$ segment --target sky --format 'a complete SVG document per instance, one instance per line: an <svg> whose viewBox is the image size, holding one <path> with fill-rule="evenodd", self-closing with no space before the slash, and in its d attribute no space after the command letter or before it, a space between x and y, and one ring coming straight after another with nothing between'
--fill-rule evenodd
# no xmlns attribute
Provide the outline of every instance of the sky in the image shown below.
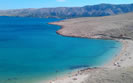
<svg viewBox="0 0 133 83"><path fill-rule="evenodd" d="M0 0L0 8L1 10L10 9L14 9L29 8L42 8L57 7L79 7L87 5L93 5L103 3L118 4L126 4L133 3L133 0Z"/></svg>

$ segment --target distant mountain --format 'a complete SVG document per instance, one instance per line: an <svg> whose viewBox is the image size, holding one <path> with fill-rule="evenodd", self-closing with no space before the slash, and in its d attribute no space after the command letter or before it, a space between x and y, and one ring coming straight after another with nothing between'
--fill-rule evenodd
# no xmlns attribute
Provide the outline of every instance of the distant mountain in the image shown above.
<svg viewBox="0 0 133 83"><path fill-rule="evenodd" d="M105 16L119 14L131 12L133 12L133 4L122 4L118 5L108 4L100 4L98 5L90 5L82 7L62 7L52 8L48 8L32 9L33 8L28 9L24 9L8 10L0 10L0 16L14 16L29 17L34 17L49 18L68 18L83 17L90 17L95 16L93 17L100 16Z"/></svg>

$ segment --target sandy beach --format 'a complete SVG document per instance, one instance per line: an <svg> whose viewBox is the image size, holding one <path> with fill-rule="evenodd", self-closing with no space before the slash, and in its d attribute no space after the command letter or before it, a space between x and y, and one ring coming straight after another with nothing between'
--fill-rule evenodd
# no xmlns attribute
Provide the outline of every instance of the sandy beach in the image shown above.
<svg viewBox="0 0 133 83"><path fill-rule="evenodd" d="M113 16L102 17L82 18L70 19L59 22L49 23L52 24L58 25L62 26L62 30L61 28L57 33L65 36L80 37L91 38L110 39L116 40L122 43L122 47L120 53L118 53L116 57L112 59L113 60L103 66L98 68L89 68L77 71L67 75L69 76L60 77L55 80L51 80L46 83L133 83L133 50L133 40L132 42L133 36L133 13L128 13L130 14L125 14Z"/></svg>

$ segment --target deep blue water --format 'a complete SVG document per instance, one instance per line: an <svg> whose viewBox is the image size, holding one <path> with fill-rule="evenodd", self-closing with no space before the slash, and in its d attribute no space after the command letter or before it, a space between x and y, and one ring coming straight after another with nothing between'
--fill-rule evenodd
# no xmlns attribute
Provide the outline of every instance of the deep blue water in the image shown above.
<svg viewBox="0 0 133 83"><path fill-rule="evenodd" d="M55 19L51 18L47 19L41 18L30 18L10 17L0 17L0 83L37 83L37 81L41 80L45 80L56 75L66 71L70 71L74 69L89 66L89 67L96 66L100 66L107 62L113 58L120 48L120 43L112 40L100 40L92 39L78 38L66 37L56 34L56 30L60 29L60 26L46 24L49 22L58 21L62 19Z"/></svg>

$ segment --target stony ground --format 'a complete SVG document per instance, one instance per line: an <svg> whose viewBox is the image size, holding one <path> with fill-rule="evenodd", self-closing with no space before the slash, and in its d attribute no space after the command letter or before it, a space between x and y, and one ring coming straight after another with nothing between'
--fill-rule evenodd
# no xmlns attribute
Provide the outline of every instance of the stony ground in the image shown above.
<svg viewBox="0 0 133 83"><path fill-rule="evenodd" d="M107 69L103 69L105 70L98 71L94 73L94 72L89 76L88 77L84 82L81 83L133 83L133 67L129 67L129 68L115 69L116 70L112 69L114 70Z"/></svg>
<svg viewBox="0 0 133 83"><path fill-rule="evenodd" d="M113 39L111 38L116 39L114 38L119 39L117 38L126 39L133 39L133 13L127 13L129 14L124 14L112 16L98 17L94 17L88 18L90 17L82 18L70 19L59 22L51 23L54 24L55 24L63 26L63 28L58 31L57 32L62 35L69 36L81 37L94 38L98 38Z"/></svg>

